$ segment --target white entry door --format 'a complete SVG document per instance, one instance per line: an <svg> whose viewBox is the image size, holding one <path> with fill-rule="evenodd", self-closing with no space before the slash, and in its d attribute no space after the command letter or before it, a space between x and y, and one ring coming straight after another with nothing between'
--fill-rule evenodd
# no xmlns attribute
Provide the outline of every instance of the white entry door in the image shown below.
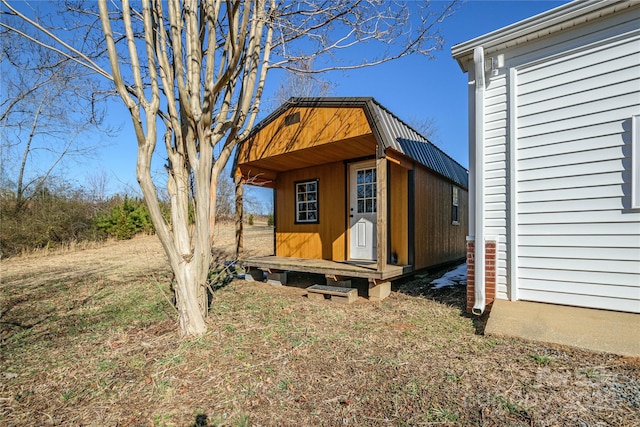
<svg viewBox="0 0 640 427"><path fill-rule="evenodd" d="M377 252L377 205L376 164L374 160L350 164L350 204L349 208L350 224L350 259L357 260L375 261Z"/></svg>

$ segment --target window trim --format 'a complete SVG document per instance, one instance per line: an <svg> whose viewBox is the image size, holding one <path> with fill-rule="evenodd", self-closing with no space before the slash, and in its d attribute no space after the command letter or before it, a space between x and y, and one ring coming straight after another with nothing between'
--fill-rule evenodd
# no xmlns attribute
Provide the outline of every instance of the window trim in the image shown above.
<svg viewBox="0 0 640 427"><path fill-rule="evenodd" d="M377 214L377 168L375 164L371 166L365 166L357 167L355 171L356 182L355 185L355 208L358 215ZM369 182L364 181L361 183L358 182L358 174L363 171L366 175L366 171L372 171L372 180ZM359 186L363 186L363 197L359 197L358 191ZM367 186L370 186L372 191L369 197L366 196L366 190ZM372 211L367 211L367 201L371 201ZM359 211L359 202L363 201L363 211Z"/></svg>
<svg viewBox="0 0 640 427"><path fill-rule="evenodd" d="M631 118L632 125L631 130L631 207L633 209L640 209L640 115L636 115Z"/></svg>
<svg viewBox="0 0 640 427"><path fill-rule="evenodd" d="M452 218L452 225L460 225L460 192L458 187L452 186L451 212Z"/></svg>
<svg viewBox="0 0 640 427"><path fill-rule="evenodd" d="M319 182L319 178L314 178L305 180L295 181L294 184L294 224L298 224L302 225L309 224L319 224L320 222ZM313 182L316 186L316 201L315 199L316 207L316 220L299 220L298 189L298 185L303 184L308 184Z"/></svg>

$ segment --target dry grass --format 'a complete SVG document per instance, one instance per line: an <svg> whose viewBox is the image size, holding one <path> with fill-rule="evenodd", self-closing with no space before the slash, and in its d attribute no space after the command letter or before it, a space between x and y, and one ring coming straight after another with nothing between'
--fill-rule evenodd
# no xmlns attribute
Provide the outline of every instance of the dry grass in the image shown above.
<svg viewBox="0 0 640 427"><path fill-rule="evenodd" d="M174 310L167 301L169 272L159 244L151 237L80 251L41 257L17 258L2 262L2 346L0 358L0 424L8 426L37 425L201 426L404 425L548 425L631 426L640 424L640 365L637 360L555 346L477 335L475 320L462 313L463 289L459 286L435 292L428 287L428 275L399 283L389 299L377 304L361 299L349 306L307 300L302 288L235 281L214 293L207 336L187 341L177 338ZM270 232L264 227L249 228L256 250L270 250ZM220 246L232 242L233 229L221 227Z"/></svg>

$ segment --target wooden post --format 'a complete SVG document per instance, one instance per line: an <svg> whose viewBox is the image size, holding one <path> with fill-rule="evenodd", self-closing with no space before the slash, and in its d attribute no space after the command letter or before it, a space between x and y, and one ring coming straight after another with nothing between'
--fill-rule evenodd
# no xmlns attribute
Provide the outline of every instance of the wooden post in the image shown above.
<svg viewBox="0 0 640 427"><path fill-rule="evenodd" d="M236 237L236 260L240 259L243 255L243 177L241 171L237 169L234 176L235 188L235 215Z"/></svg>
<svg viewBox="0 0 640 427"><path fill-rule="evenodd" d="M388 243L387 238L388 203L387 196L387 162L385 157L376 159L377 189L377 270L381 272L384 271L387 265L387 247Z"/></svg>

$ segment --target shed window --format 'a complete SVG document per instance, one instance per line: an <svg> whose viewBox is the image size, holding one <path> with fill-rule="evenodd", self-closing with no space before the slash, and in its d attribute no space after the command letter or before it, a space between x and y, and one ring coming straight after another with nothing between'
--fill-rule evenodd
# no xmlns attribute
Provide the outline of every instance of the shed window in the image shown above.
<svg viewBox="0 0 640 427"><path fill-rule="evenodd" d="M375 168L368 168L368 169L357 170L357 213L375 213L377 209L377 174Z"/></svg>
<svg viewBox="0 0 640 427"><path fill-rule="evenodd" d="M632 200L631 207L634 209L640 209L640 116L632 116L632 164L631 168L632 172L631 177L631 196Z"/></svg>
<svg viewBox="0 0 640 427"><path fill-rule="evenodd" d="M319 223L319 200L318 196L319 186L319 180L317 179L308 181L298 182L295 183L296 208L296 223Z"/></svg>
<svg viewBox="0 0 640 427"><path fill-rule="evenodd" d="M452 190L452 224L457 225L461 224L460 223L459 212L459 190L457 187L453 187Z"/></svg>

